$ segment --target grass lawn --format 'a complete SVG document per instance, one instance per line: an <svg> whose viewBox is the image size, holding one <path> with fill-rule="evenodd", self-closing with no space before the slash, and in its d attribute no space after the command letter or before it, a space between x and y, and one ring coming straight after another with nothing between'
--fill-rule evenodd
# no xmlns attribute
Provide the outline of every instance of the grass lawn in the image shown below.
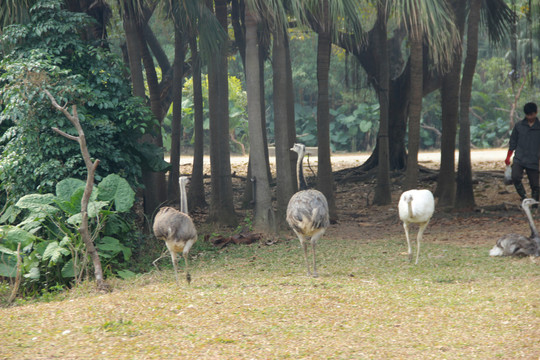
<svg viewBox="0 0 540 360"><path fill-rule="evenodd" d="M327 235L320 242L317 255L320 277L316 279L305 277L305 265L297 240L281 241L273 245L231 246L219 251L207 248L199 243L192 251L192 285L187 285L182 275L180 284L175 284L171 266L160 272L155 271L128 281L113 281L113 293L99 294L93 292L91 284L83 285L49 302L29 303L0 310L0 359L312 359L540 359L540 259L491 258L486 254L491 246L431 243L427 240L423 245L418 266L412 265L407 260L404 236L400 233L385 236L377 241L346 240Z"/></svg>

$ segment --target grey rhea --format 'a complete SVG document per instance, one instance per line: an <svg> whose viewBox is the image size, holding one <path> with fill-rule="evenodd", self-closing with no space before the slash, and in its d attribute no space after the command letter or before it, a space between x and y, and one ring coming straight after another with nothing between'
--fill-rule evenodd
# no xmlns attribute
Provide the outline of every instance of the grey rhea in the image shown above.
<svg viewBox="0 0 540 360"><path fill-rule="evenodd" d="M307 268L307 276L318 277L316 265L316 247L317 241L321 238L329 224L329 213L327 199L320 191L312 189L308 189L304 179L302 164L305 153L305 145L297 143L290 150L297 152L298 156L297 165L297 179L300 191L294 194L289 201L287 209L286 221L296 234L302 247ZM313 272L310 271L310 263L308 259L308 243L311 243L312 253L312 264Z"/></svg>
<svg viewBox="0 0 540 360"><path fill-rule="evenodd" d="M402 193L398 204L399 216L403 224L407 242L409 261L412 261L412 253L409 235L409 227L411 223L415 223L419 224L419 230L417 236L417 251L415 264L418 264L421 240L424 232L434 212L435 204L434 198L431 192L426 189L419 189L417 190L409 190Z"/></svg>
<svg viewBox="0 0 540 360"><path fill-rule="evenodd" d="M161 208L155 217L153 227L154 234L157 238L165 241L167 248L170 253L175 272L176 279L178 282L178 276L177 253L182 253L185 263L186 279L189 285L191 281L191 276L189 271L188 256L190 249L197 239L197 232L192 220L188 215L186 191L186 185L189 181L188 177L183 176L179 178L180 190L180 211L170 207L165 207ZM154 261L154 265L159 258Z"/></svg>
<svg viewBox="0 0 540 360"><path fill-rule="evenodd" d="M490 250L489 255L492 256L530 256L528 255L540 256L540 237L536 227L529 206L540 203L532 198L527 198L522 201L521 206L527 217L531 231L531 235L527 237L523 235L512 233L505 235L498 239L496 245Z"/></svg>

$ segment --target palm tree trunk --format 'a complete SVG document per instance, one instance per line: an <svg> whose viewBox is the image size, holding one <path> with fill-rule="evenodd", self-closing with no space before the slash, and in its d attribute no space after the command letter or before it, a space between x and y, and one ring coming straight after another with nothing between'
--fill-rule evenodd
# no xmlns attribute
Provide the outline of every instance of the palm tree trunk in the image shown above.
<svg viewBox="0 0 540 360"><path fill-rule="evenodd" d="M389 169L389 143L388 139L389 117L389 95L390 75L387 40L387 27L386 0L378 1L377 12L377 19L375 24L376 30L377 47L378 71L380 81L378 90L380 109L380 124L378 138L379 149L378 154L377 182L375 190L374 200L374 204L381 205L388 205L391 201L391 195Z"/></svg>
<svg viewBox="0 0 540 360"><path fill-rule="evenodd" d="M171 167L169 172L167 197L169 202L174 202L179 201L180 196L179 181L181 130L182 126L181 122L182 118L182 98L183 70L185 54L184 47L183 34L180 28L180 24L175 24L175 37L174 41L175 51L175 56L173 66L174 70L172 90L173 108L172 120L170 161Z"/></svg>
<svg viewBox="0 0 540 360"><path fill-rule="evenodd" d="M136 15L128 11L124 11L124 25L129 61L130 72L134 95L143 98L145 97L145 87L141 59L143 55L142 45L144 40L140 38L142 33L141 25L137 24ZM143 169L142 181L145 186L144 197L144 210L147 215L151 216L157 208L166 199L164 174L154 172L148 169ZM161 145L161 139L147 134L141 138L141 142L147 142ZM159 129L152 129L156 132L160 134ZM129 11L129 6L125 8Z"/></svg>
<svg viewBox="0 0 540 360"><path fill-rule="evenodd" d="M291 165L291 149L288 121L288 99L287 64L287 57L285 43L286 32L279 28L274 31L274 37L272 54L273 78L274 120L276 170L277 176L277 184L276 193L277 201L276 222L278 227L285 225L286 210L289 201L295 191L293 183L293 175Z"/></svg>
<svg viewBox="0 0 540 360"><path fill-rule="evenodd" d="M435 196L439 198L437 206L442 207L454 206L456 190L455 169L455 144L459 111L459 99L462 49L461 43L455 46L454 58L449 72L443 76L441 90L442 127L441 148L441 162L437 187L435 191ZM455 13L456 25L460 34L460 39L463 39L465 12L465 2L458 0L452 0L452 7Z"/></svg>
<svg viewBox="0 0 540 360"><path fill-rule="evenodd" d="M212 199L209 214L209 220L225 225L236 226L237 220L233 202L229 141L229 118L228 95L228 68L227 61L228 41L221 46L220 52L210 60L208 68L209 88L210 126L211 149L210 153L211 163ZM215 0L215 13L218 20L224 29L227 30L227 0Z"/></svg>
<svg viewBox="0 0 540 360"><path fill-rule="evenodd" d="M260 88L259 55L257 33L257 22L255 16L250 8L246 7L245 23L246 27L246 85L248 105L248 119L250 143L250 159L252 175L255 179L256 183L254 198L255 202L254 225L257 230L268 233L272 231L274 227L274 220L270 190L265 159L264 143L262 134L264 130L261 121Z"/></svg>
<svg viewBox="0 0 540 360"><path fill-rule="evenodd" d="M190 46L192 57L193 92L194 114L194 149L192 173L188 196L191 208L203 207L207 206L205 198L203 173L204 157L203 100L202 90L201 67L200 57L197 46L197 38L193 31L190 35Z"/></svg>
<svg viewBox="0 0 540 360"><path fill-rule="evenodd" d="M334 192L334 184L331 161L330 148L330 132L329 127L330 123L329 104L329 78L331 47L331 27L328 0L322 0L321 22L323 25L318 33L317 54L317 76L318 88L317 111L318 166L318 188L325 196L328 202L330 221L334 222L338 219L336 208Z"/></svg>
<svg viewBox="0 0 540 360"><path fill-rule="evenodd" d="M422 107L423 89L423 60L422 31L421 26L417 26L417 28L412 30L411 37L411 47L410 62L411 66L410 87L410 96L408 125L408 149L407 164L405 180L405 190L416 188L418 180L418 154L420 142L420 120Z"/></svg>
<svg viewBox="0 0 540 360"><path fill-rule="evenodd" d="M468 18L467 48L467 52L463 70L460 95L460 109L459 152L455 208L460 209L472 209L475 205L472 177L471 153L470 140L470 127L469 110L471 98L472 85L478 54L478 30L480 19L481 0L471 0Z"/></svg>

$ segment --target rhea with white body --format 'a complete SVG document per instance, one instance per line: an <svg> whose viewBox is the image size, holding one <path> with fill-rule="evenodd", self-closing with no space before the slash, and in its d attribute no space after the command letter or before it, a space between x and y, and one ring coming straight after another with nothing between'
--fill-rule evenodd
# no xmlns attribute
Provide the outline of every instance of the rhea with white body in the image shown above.
<svg viewBox="0 0 540 360"><path fill-rule="evenodd" d="M170 253L175 272L176 279L178 282L178 275L177 254L182 253L185 263L186 279L189 285L191 281L191 276L189 272L188 259L188 255L191 248L197 239L197 232L192 220L188 215L186 191L186 185L190 180L184 176L179 178L180 190L180 211L171 207L165 207L161 208L155 217L153 228L154 235L158 238L165 241L167 248ZM154 260L154 263L162 257Z"/></svg>
<svg viewBox="0 0 540 360"><path fill-rule="evenodd" d="M409 228L411 223L415 223L419 225L419 228L417 236L417 251L415 264L418 264L421 240L424 232L434 212L435 206L434 198L431 192L425 189L421 189L417 190L410 190L406 191L401 195L398 206L400 220L403 222L408 248L409 261L412 261L412 253L409 234Z"/></svg>
<svg viewBox="0 0 540 360"><path fill-rule="evenodd" d="M318 277L316 262L316 247L317 241L321 238L329 224L329 213L327 199L320 191L312 189L308 189L304 179L302 164L305 151L305 145L296 143L291 150L298 153L297 168L297 179L300 191L294 194L289 201L286 216L286 220L297 236L302 247L306 264L308 276ZM310 264L308 258L308 243L311 244L312 252L312 264L313 272L310 271Z"/></svg>
<svg viewBox="0 0 540 360"><path fill-rule="evenodd" d="M540 237L536 227L529 206L540 203L532 198L527 198L522 201L521 206L527 217L531 231L531 235L528 237L514 233L507 234L498 239L496 245L490 250L489 255L492 256L530 256L528 255L540 256Z"/></svg>

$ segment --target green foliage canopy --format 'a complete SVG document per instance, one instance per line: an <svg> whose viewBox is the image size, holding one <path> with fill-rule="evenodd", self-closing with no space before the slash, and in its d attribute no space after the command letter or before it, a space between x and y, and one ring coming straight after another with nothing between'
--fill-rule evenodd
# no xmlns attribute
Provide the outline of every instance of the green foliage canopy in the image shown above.
<svg viewBox="0 0 540 360"><path fill-rule="evenodd" d="M1 40L7 50L0 64L0 103L3 107L0 118L3 131L0 135L0 192L8 195L6 201L11 202L30 192L51 192L57 182L68 177L85 178L86 170L78 144L54 133L50 128L55 126L73 135L77 135L69 122L63 115L52 108L42 89L46 88L54 95L60 104L77 105L80 122L85 132L88 147L92 156L101 160L96 175L97 182L110 173L115 173L127 179L135 187L141 174L141 163L144 156L137 141L142 136L153 119L149 110L140 100L132 96L126 70L121 60L106 49L83 40L80 35L83 28L93 20L85 14L70 12L61 8L59 0L41 0L30 11L31 19L28 24L17 24L6 28Z"/></svg>

